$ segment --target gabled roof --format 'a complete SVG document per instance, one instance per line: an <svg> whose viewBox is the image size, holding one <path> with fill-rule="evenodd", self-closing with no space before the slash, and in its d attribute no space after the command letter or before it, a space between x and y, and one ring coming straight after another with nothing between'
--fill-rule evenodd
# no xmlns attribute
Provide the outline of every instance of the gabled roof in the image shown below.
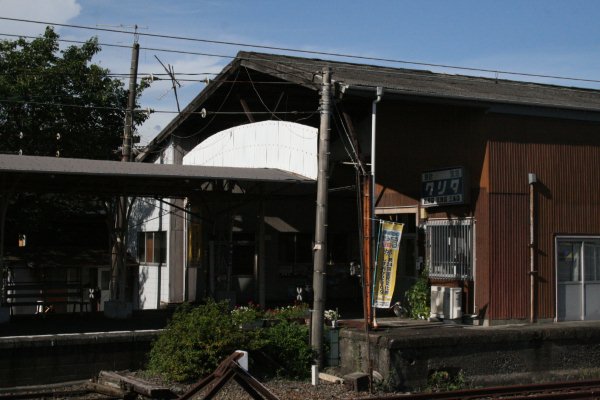
<svg viewBox="0 0 600 400"><path fill-rule="evenodd" d="M536 115L598 120L600 116L600 91L581 88L461 75L456 75L419 70L378 66L291 56L242 51L200 92L196 98L149 143L148 150L162 143L194 112L200 111L204 104L237 69L245 68L316 91L320 89L322 68L326 66L331 68L331 76L341 94L375 97L376 87L384 87L384 98L442 102L447 102L485 108L493 108L500 112L529 113ZM147 154L142 153L137 160L143 160ZM542 113L531 112L542 109Z"/></svg>
<svg viewBox="0 0 600 400"><path fill-rule="evenodd" d="M398 95L476 101L488 103L501 103L594 111L600 113L600 91L596 90L535 83L461 75L456 75L419 70L387 67L268 54L247 52L240 52L237 57L243 65L300 84L316 86L320 83L320 72L325 65L331 67L331 79L343 87L367 89L372 91L377 87L383 87L385 91Z"/></svg>

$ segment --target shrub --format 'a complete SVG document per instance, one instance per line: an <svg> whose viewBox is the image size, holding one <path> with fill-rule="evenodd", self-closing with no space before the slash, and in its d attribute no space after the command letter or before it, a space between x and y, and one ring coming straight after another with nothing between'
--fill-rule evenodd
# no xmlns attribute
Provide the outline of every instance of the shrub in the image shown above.
<svg viewBox="0 0 600 400"><path fill-rule="evenodd" d="M308 376L310 372L310 366L316 356L308 343L308 326L294 323L283 320L278 324L263 330L267 344L263 349L265 353L278 363L280 367L276 370L277 375L285 375L294 378L304 378Z"/></svg>
<svg viewBox="0 0 600 400"><path fill-rule="evenodd" d="M195 307L185 305L178 309L164 331L153 344L150 354L148 368L151 372L156 373L171 381L186 381L212 372L221 361L237 349L244 348L250 350L264 346L257 333L240 331L230 313L226 302L218 303L210 301L206 304Z"/></svg>
<svg viewBox="0 0 600 400"><path fill-rule="evenodd" d="M409 308L410 317L414 319L427 319L430 314L430 287L428 281L428 276L427 269L424 269L416 283L406 292L406 296Z"/></svg>
<svg viewBox="0 0 600 400"><path fill-rule="evenodd" d="M308 326L290 322L284 319L272 327L243 331L239 329L242 317L254 318L254 310L248 307L239 307L237 312L229 311L227 302L217 303L209 300L207 304L194 307L184 305L178 309L164 331L153 344L150 354L148 368L149 372L160 375L170 381L188 381L213 372L219 363L236 350L243 349L252 352L259 350L276 364L275 374L292 378L304 378L310 374L310 366L315 356L308 342Z"/></svg>
<svg viewBox="0 0 600 400"><path fill-rule="evenodd" d="M465 377L463 371L461 370L454 374L448 371L443 370L434 371L429 377L426 391L431 392L441 392L459 390L465 389L467 385Z"/></svg>
<svg viewBox="0 0 600 400"><path fill-rule="evenodd" d="M262 318L264 313L258 306L250 302L247 306L239 306L235 308L231 311L231 314L234 324L241 325L253 322L258 319Z"/></svg>

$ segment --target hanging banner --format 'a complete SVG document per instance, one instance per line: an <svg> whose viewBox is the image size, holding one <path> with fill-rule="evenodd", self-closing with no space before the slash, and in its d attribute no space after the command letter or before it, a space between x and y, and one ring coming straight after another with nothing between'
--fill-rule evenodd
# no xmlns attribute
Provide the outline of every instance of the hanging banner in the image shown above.
<svg viewBox="0 0 600 400"><path fill-rule="evenodd" d="M386 221L381 222L377 245L377 254L374 273L375 275L373 286L374 291L373 298L374 300L373 307L378 308L389 308L391 303L395 285L398 259L401 237L403 228L403 224Z"/></svg>

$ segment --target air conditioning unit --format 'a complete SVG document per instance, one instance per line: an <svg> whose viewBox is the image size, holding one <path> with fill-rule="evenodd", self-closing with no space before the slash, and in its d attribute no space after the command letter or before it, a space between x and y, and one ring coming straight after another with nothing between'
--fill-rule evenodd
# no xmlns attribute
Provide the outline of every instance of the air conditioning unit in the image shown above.
<svg viewBox="0 0 600 400"><path fill-rule="evenodd" d="M431 286L430 318L455 320L462 317L462 288L454 288L439 286Z"/></svg>
<svg viewBox="0 0 600 400"><path fill-rule="evenodd" d="M444 319L444 301L445 293L447 288L442 286L431 286L430 314L430 318L437 318Z"/></svg>
<svg viewBox="0 0 600 400"><path fill-rule="evenodd" d="M462 318L462 289L457 287L453 288L447 288L446 292L447 294L446 300L444 306L444 311L446 318L451 319L457 319Z"/></svg>

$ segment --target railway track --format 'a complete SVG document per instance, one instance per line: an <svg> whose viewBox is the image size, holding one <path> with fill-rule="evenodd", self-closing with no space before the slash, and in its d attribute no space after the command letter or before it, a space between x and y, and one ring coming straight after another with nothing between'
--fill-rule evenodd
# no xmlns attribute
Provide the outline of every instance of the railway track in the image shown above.
<svg viewBox="0 0 600 400"><path fill-rule="evenodd" d="M0 388L0 400L17 399L27 400L36 399L70 399L91 398L93 397L87 397L93 392L87 387L88 381L75 381L73 382L63 383L10 388Z"/></svg>
<svg viewBox="0 0 600 400"><path fill-rule="evenodd" d="M374 397L364 397L363 400L375 400L379 399L386 400L409 400L432 399L458 400L499 399L521 400L544 399L554 400L571 399L600 399L600 380L591 380L587 381L580 381L558 382L549 383L491 387L476 389L469 389L446 392L407 394L394 396Z"/></svg>
<svg viewBox="0 0 600 400"><path fill-rule="evenodd" d="M444 392L405 394L361 397L357 400L420 400L424 399L467 400L499 399L522 400L548 399L552 400L575 399L600 399L600 380L591 380L587 381L576 381L521 385L492 387ZM83 382L79 382L69 388L59 384L53 385L42 385L34 387L22 388L18 390L0 389L0 400L17 399L25 400L38 399L120 399L124 398L115 393L111 397L109 393L100 394Z"/></svg>

